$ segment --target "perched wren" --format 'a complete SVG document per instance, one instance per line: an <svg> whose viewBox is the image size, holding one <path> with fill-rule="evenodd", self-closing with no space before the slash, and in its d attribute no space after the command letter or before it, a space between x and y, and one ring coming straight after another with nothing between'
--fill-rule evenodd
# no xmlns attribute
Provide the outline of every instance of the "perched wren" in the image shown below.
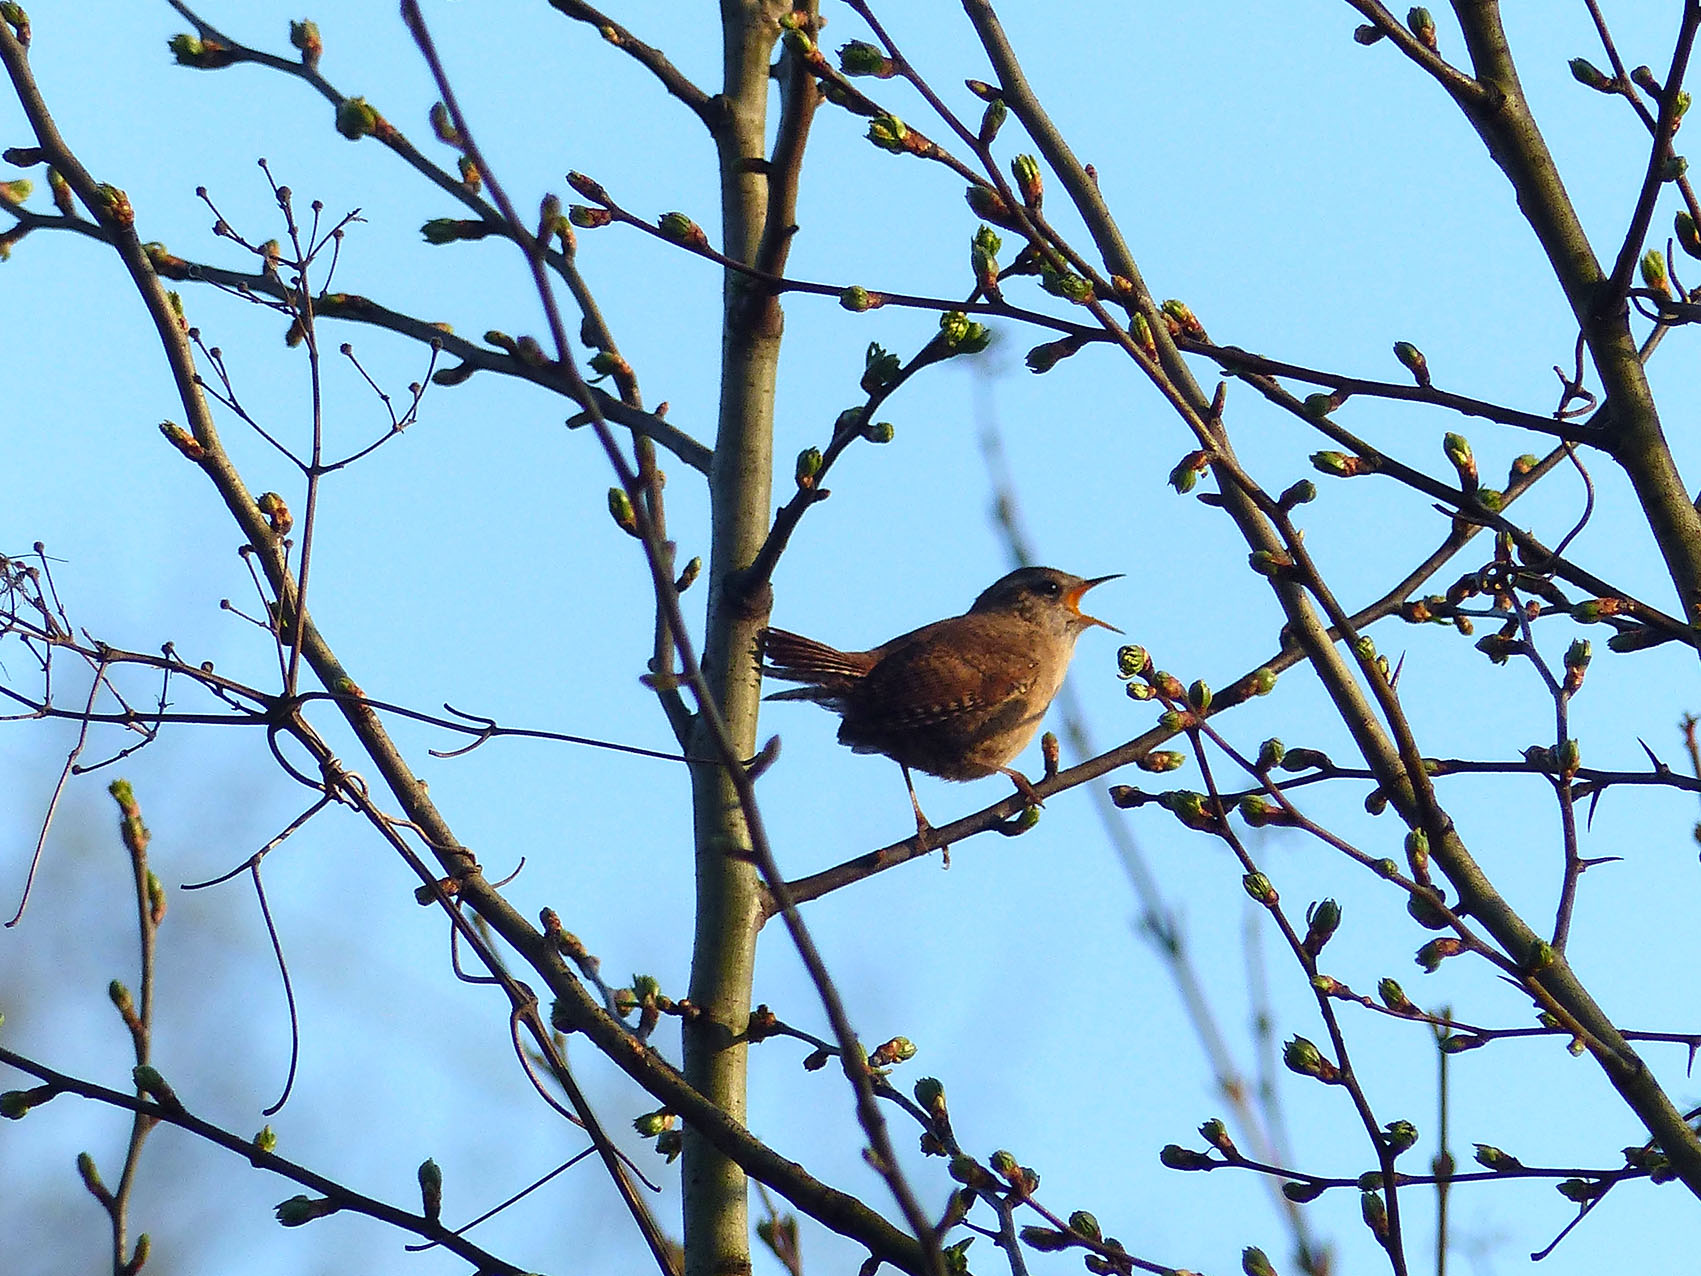
<svg viewBox="0 0 1701 1276"><path fill-rule="evenodd" d="M1091 625L1122 631L1079 610L1084 592L1116 576L1086 580L1051 568L1029 567L1012 572L985 590L966 613L924 626L866 651L843 651L781 629L767 628L761 635L767 675L808 684L768 696L772 700L810 700L840 714L839 742L858 752L882 753L901 766L924 845L931 827L919 807L910 773L912 768L955 782L1004 773L1028 802L1040 803L1029 779L1009 765L1032 740L1065 675L1078 635Z"/></svg>

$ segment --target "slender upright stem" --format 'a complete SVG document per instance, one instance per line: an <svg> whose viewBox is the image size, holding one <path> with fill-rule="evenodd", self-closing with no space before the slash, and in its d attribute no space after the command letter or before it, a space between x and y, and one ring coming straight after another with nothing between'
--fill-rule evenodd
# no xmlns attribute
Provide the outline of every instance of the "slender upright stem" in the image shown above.
<svg viewBox="0 0 1701 1276"><path fill-rule="evenodd" d="M755 657L756 632L767 616L765 599L752 606L738 582L766 538L771 489L773 400L782 323L778 298L744 276L728 270L725 279L720 414L710 474L712 529L707 620L701 665L711 697L718 705L733 745L747 757L754 754L760 683ZM756 937L762 915L758 875L750 854L750 833L732 778L721 765L693 767L697 902L690 996L702 1015L685 1027L683 1069L691 1085L740 1124L746 1114L747 1046L740 1040L748 1024ZM756 261L768 209L769 179L764 158L770 63L782 7L769 0L723 0L724 113L713 129L721 171L723 252L742 263ZM688 1126L683 1151L684 1231L687 1276L716 1276L750 1267L747 1186L742 1169ZM715 756L706 739L687 749L693 756Z"/></svg>

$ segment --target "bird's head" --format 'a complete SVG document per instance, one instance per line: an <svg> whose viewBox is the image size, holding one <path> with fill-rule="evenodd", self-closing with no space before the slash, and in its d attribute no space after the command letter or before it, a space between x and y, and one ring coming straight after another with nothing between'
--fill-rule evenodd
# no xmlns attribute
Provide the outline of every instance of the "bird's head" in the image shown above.
<svg viewBox="0 0 1701 1276"><path fill-rule="evenodd" d="M1120 629L1081 611L1080 602L1087 591L1100 584L1119 578L1120 573L1087 580L1050 567L1025 567L1010 573L983 591L970 609L972 613L1004 613L1018 615L1075 634L1093 625L1121 633Z"/></svg>

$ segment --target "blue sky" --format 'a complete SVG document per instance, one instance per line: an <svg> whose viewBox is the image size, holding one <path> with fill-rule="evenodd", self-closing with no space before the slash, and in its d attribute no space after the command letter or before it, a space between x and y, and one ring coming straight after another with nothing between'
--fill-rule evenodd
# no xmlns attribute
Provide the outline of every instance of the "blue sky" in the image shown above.
<svg viewBox="0 0 1701 1276"><path fill-rule="evenodd" d="M1576 329L1498 171L1443 95L1387 46L1358 47L1346 4L1300 5L1007 4L1004 17L1036 89L1099 178L1157 296L1185 298L1217 340L1295 362L1395 380L1392 341L1414 340L1449 389L1548 412ZM942 1077L964 1144L1036 1167L1052 1209L1090 1209L1140 1257L1220 1273L1258 1243L1287 1271L1285 1233L1253 1176L1163 1172L1155 1151L1223 1111L1159 959L1131 926L1137 904L1084 788L1055 799L1024 838L983 838L810 905L806 913L867 1042L906 1034L921 1050L898 1078ZM775 623L856 648L963 608L1006 568L979 440L997 431L1041 559L1085 576L1124 572L1093 604L1181 677L1225 685L1273 652L1279 616L1226 519L1164 481L1191 441L1127 362L1095 347L1036 378L1020 357L1040 336L1001 326L992 352L919 377L887 405L895 441L850 449L775 575ZM428 394L417 426L326 485L311 607L360 685L379 698L665 749L670 733L638 679L652 627L640 560L606 515L607 464L558 400L485 376ZM274 659L266 639L218 606L253 602L234 532L204 481L154 429L181 414L141 311L111 256L79 238L35 234L0 271L8 404L0 553L46 541L72 620L111 644L149 650L168 640L238 677L264 678ZM279 1148L365 1190L409 1201L418 1160L444 1165L451 1218L473 1215L581 1146L535 1099L507 1052L503 1005L448 975L443 922L412 903L409 874L347 817L325 816L270 859L268 883L303 1007L304 1065ZM190 257L245 268L193 194L198 184L253 239L275 233L257 160L334 215L357 208L336 285L473 335L543 329L518 252L495 242L428 247L418 225L459 210L371 141L347 143L306 87L250 66L207 74L172 67L164 41L183 26L164 3L34 3L34 67L62 129L96 175L128 191L143 235ZM440 733L396 725L439 804L494 877L527 861L510 893L524 912L553 905L616 977L641 970L684 992L691 925L689 800L679 767L615 754L510 740L446 762ZM681 208L714 230L713 151L694 120L630 62L541 4L445 0L426 8L481 142L522 208L580 169L643 215ZM134 965L104 772L72 786L25 923L0 935L6 1039L67 1069L122 1085L130 1064L104 985ZM193 1109L246 1132L282 1085L287 1025L252 897L236 885L174 899L164 942L159 1060ZM860 122L824 107L812 142L793 275L945 297L966 293L972 219L953 175L862 143ZM1604 799L1584 851L1626 858L1587 877L1571 959L1623 1025L1682 1030L1695 869L1692 800L1659 792ZM394 1233L349 1217L279 1233L269 1207L297 1190L161 1129L150 1148L135 1219L176 1271L457 1270L444 1255L404 1258ZM720 280L711 266L619 227L580 234L581 263L649 400L699 439L713 434ZM128 762L168 884L208 878L243 860L307 804L248 735L181 729ZM1455 1061L1454 1153L1496 1142L1531 1164L1607 1166L1642 1135L1595 1068L1549 1043L1508 1042ZM1304 982L1248 905L1229 855L1151 808L1122 815L1165 885L1233 1045L1250 1061L1248 945L1264 956L1275 1037L1323 1034ZM762 719L785 747L760 789L780 864L795 877L904 836L910 819L896 767L836 747L833 720L808 706L776 705ZM1615 251L1647 155L1630 111L1573 83L1565 60L1599 53L1582 5L1521 7L1506 17L1531 99L1601 253ZM1477 963L1420 976L1403 903L1294 834L1251 841L1288 902L1337 895L1347 911L1328 968L1360 990L1393 973L1416 999L1486 1024L1525 1024L1529 1005ZM1551 731L1551 711L1528 667L1491 668L1463 637L1434 627L1379 629L1427 754L1508 757ZM97 1262L104 1230L71 1170L76 1150L116 1164L122 1122L64 1099L0 1133L1 1235L47 1216L74 1258L22 1258L27 1273ZM934 330L934 316L788 299L775 491L787 495L789 459L852 405L868 341L911 352ZM1367 478L1328 483L1305 513L1308 544L1345 600L1373 598L1446 530L1424 499ZM1576 727L1589 761L1641 766L1639 739L1680 765L1676 718L1695 704L1694 664L1669 648L1619 660L1601 632ZM751 1126L832 1183L879 1198L842 1084L777 1041L756 1051ZM1453 780L1442 794L1500 888L1534 919L1551 915L1561 852L1545 786ZM630 1268L638 1243L589 1167L479 1230L487 1247L539 1270ZM431 82L389 4L318 13L331 82L368 98L424 146ZM301 438L306 377L275 316L208 290L186 290L189 311L270 425ZM1454 1193L1456 1257L1482 1272L1518 1269L1571 1215L1549 1186L1502 1183ZM1423 1028L1348 1014L1349 1036L1380 1118L1419 1125L1413 1166L1434 1154L1434 1056ZM1619 1190L1551 1260L1570 1271L1633 1258L1653 1270L1688 1250L1681 1188ZM16 891L70 733L61 723L0 731L0 899ZM1573 557L1668 610L1672 592L1617 470L1596 458L1597 511ZM1342 423L1442 478L1441 431L1462 428L1491 476L1540 438L1355 400ZM894 37L961 111L979 111L959 83L989 74L956 5L885 6ZM1279 1077L1300 1167L1350 1175L1374 1164L1340 1093ZM1347 757L1347 739L1303 669L1222 724L1242 749L1273 733ZM1273 491L1307 475L1317 438L1235 385L1226 418L1243 462ZM1075 681L1101 748L1146 730L1156 712L1121 695L1110 634L1082 638ZM616 15L709 85L720 60L710 11L632 2ZM1652 366L1679 466L1694 467L1694 363L1679 331ZM823 1022L783 932L764 935L756 998L812 1031ZM1396 856L1402 831L1346 785L1309 808L1363 846ZM373 329L333 328L391 393L424 374L423 352ZM352 446L381 434L383 414L352 371L331 370L329 433ZM1345 1191L1308 1207L1346 1271L1382 1262ZM203 14L246 42L285 53L290 10L217 0ZM667 460L670 525L684 559L707 550L703 485ZM1627 62L1663 63L1676 17L1644 5L1612 17ZM1516 515L1552 544L1582 509L1575 476L1555 475ZM583 1049L572 1058L612 1126L654 1105ZM263 441L226 419L225 438L256 493L296 481ZM1002 783L920 782L922 804L939 823L1003 797ZM852 1249L806 1225L810 1270L847 1270ZM1646 1051L1680 1105L1695 1099L1677 1046ZM1427 1261L1429 1198L1409 1192L1410 1257ZM825 45L865 36L853 13L831 4ZM883 84L880 99L935 136L921 104ZM911 1159L926 1200L943 1201L941 1164ZM27 140L17 107L0 103L5 145ZM1558 624L1541 635L1554 661L1574 633Z"/></svg>

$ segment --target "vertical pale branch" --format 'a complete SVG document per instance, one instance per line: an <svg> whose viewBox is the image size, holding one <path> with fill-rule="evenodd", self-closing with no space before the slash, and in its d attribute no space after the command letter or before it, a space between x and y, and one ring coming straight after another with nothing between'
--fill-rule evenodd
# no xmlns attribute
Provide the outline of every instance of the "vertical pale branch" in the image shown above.
<svg viewBox="0 0 1701 1276"><path fill-rule="evenodd" d="M773 399L782 322L778 299L730 270L725 276L720 412L710 478L712 529L707 618L701 666L711 697L719 706L732 746L748 758L754 751L761 683L754 658L757 631L767 616L766 600L747 598L739 579L766 537L771 488ZM693 769L696 911L690 998L702 1013L684 1026L683 1063L689 1084L740 1124L747 1111L747 1045L740 1039L748 1024L756 937L761 917L759 880L750 852L750 834L732 778L723 766L698 764ZM755 262L768 212L769 188L765 143L771 57L785 7L770 0L722 0L724 76L720 117L713 125L721 172L723 252L738 261ZM683 1151L684 1230L687 1276L717 1276L750 1268L747 1188L743 1170L688 1126ZM715 757L710 741L701 738L689 751L695 756Z"/></svg>

